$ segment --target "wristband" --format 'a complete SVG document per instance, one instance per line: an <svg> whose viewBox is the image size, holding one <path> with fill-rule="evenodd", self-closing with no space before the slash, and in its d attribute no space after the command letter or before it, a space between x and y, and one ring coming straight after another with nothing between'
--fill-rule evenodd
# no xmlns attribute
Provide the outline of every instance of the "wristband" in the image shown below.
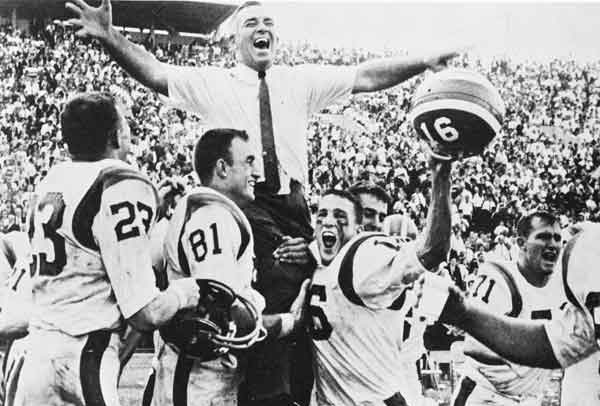
<svg viewBox="0 0 600 406"><path fill-rule="evenodd" d="M280 313L281 323L281 329L280 333L278 337L280 338L288 335L292 332L294 328L295 320L294 316L290 313L282 313L281 315Z"/></svg>

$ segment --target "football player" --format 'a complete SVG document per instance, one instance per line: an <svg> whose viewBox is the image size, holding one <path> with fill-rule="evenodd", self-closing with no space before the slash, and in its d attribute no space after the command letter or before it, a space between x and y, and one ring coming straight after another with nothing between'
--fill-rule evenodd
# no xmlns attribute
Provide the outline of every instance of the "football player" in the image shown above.
<svg viewBox="0 0 600 406"><path fill-rule="evenodd" d="M198 141L194 150L194 168L204 186L193 189L179 201L167 230L164 247L169 280L191 275L197 278L216 280L228 286L237 294L247 299L254 304L260 314L264 307L264 298L251 287L253 276L253 238L250 224L240 208L254 200L254 187L261 172L256 162L256 154L246 132L232 129L214 129L206 132ZM154 382L154 393L152 404L159 406L171 404L178 406L187 402L191 405L237 405L238 384L243 376L243 360L239 362L229 353L211 360L191 359L163 340L159 340L156 352L158 362ZM262 321L268 333L267 340L285 336L292 332L301 321L301 311L308 280L288 313L263 316ZM182 373L183 365L187 365L187 371Z"/></svg>
<svg viewBox="0 0 600 406"><path fill-rule="evenodd" d="M0 404L12 405L24 359L27 345L27 330L29 322L31 307L30 249L27 235L22 232L12 232L0 235L0 265L1 269L0 290L0 336L9 341L2 364L2 377L0 385Z"/></svg>
<svg viewBox="0 0 600 406"><path fill-rule="evenodd" d="M169 320L179 309L195 307L200 297L200 290L196 281L189 277L174 282L162 293L156 288L148 241L148 233L155 219L158 204L156 190L142 174L124 162L130 143L129 125L112 95L94 92L77 95L68 101L61 115L61 130L72 160L54 165L35 190L29 221L29 233L33 258L34 273L32 278L33 308L30 320L27 351L15 398L15 405L49 404L74 405L119 405L117 390L119 335L128 321L138 330L151 330Z"/></svg>
<svg viewBox="0 0 600 406"><path fill-rule="evenodd" d="M417 303L417 299L413 289L407 289L405 301L403 307L398 313L403 326L402 335L397 338L398 346L402 363L399 368L403 373L404 379L401 394L406 400L408 405L423 405L427 402L423 396L423 386L420 380L417 364L426 352L424 345L424 335L427 324L414 316L414 307ZM415 240L418 234L418 230L413 220L406 214L393 214L386 217L383 223L383 233L392 236L400 243L404 243Z"/></svg>
<svg viewBox="0 0 600 406"><path fill-rule="evenodd" d="M553 275L562 245L561 229L557 218L548 212L536 211L521 218L517 225L517 244L519 248L518 259L513 262L485 262L480 269L477 278L470 291L470 297L475 298L488 306L490 311L524 319L553 319L560 311L560 306L566 302L561 278ZM521 366L509 362L467 335L464 346L466 358L464 376L454 396L453 406L506 405L526 404L531 406L541 405L543 390L547 385L551 376L552 370Z"/></svg>
<svg viewBox="0 0 600 406"><path fill-rule="evenodd" d="M433 287L441 294L447 294L445 305L439 315L440 321L457 326L470 334L479 341L504 358L523 365L546 368L565 368L586 358L599 349L600 325L598 314L600 306L600 282L596 269L600 263L600 251L597 246L600 239L600 224L588 224L564 246L561 261L561 274L568 303L556 318L548 322L538 322L522 320L494 314L472 299L467 299L451 286L441 286ZM423 290L432 285L425 278L419 282L419 296L424 298ZM435 312L422 312L428 317L434 316Z"/></svg>
<svg viewBox="0 0 600 406"><path fill-rule="evenodd" d="M351 186L349 192L355 195L359 198L363 209L361 226L364 231L382 231L383 222L387 215L391 204L391 199L387 192L384 189L377 185L364 182L360 182Z"/></svg>
<svg viewBox="0 0 600 406"><path fill-rule="evenodd" d="M565 369L561 385L561 392L560 406L574 406L585 405L596 406L600 405L600 352L596 351L587 358Z"/></svg>
<svg viewBox="0 0 600 406"><path fill-rule="evenodd" d="M450 233L450 162L431 159L433 188L426 230L418 241L399 244L395 238L379 233L357 233L361 219L361 202L352 194L341 191L330 191L321 198L316 217L316 235L321 265L315 273L310 292L311 297L309 311L312 322L310 327L316 356L316 399L318 405L405 405L405 400L401 394L403 379L399 366L402 362L397 340L402 335L403 323L399 322L397 311L403 307L408 287L424 272L437 266L447 256Z"/></svg>
<svg viewBox="0 0 600 406"><path fill-rule="evenodd" d="M30 260L29 245L26 234L19 232L12 232L0 235L0 337L11 340L26 335L29 321L29 315L31 299L29 279L30 267Z"/></svg>

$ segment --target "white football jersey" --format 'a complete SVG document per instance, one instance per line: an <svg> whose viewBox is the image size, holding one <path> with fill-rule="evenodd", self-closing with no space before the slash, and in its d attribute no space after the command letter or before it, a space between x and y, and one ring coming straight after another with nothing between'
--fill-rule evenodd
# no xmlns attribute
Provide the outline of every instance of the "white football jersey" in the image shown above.
<svg viewBox="0 0 600 406"><path fill-rule="evenodd" d="M251 227L246 217L239 207L227 197L211 188L197 187L179 201L168 228L165 240L165 254L169 278L191 276L206 279L213 279L228 285L237 293L254 302L256 301L255 292L250 293L254 272L254 251ZM265 305L259 301L259 312Z"/></svg>
<svg viewBox="0 0 600 406"><path fill-rule="evenodd" d="M565 369L561 387L561 406L578 406L582 405L591 406L600 406L600 352L597 351L585 359Z"/></svg>
<svg viewBox="0 0 600 406"><path fill-rule="evenodd" d="M563 293L562 282L558 272L552 276L545 287L536 287L530 284L519 271L515 262L487 262L482 266L474 283L469 293L471 297L478 298L488 305L489 309L496 313L524 319L539 320L550 320L559 314L561 306L566 305L566 298ZM478 384L501 395L518 400L528 397L538 397L550 378L552 370L528 367L508 362L490 351L486 360L467 355L464 366L465 374ZM481 345L468 335L465 344L465 354L472 345L481 350Z"/></svg>
<svg viewBox="0 0 600 406"><path fill-rule="evenodd" d="M148 232L155 220L158 199L156 190L145 176L119 160L105 159L93 162L64 162L52 167L35 191L33 209L29 221L29 232L34 263L34 276L32 282L34 308L30 328L57 330L76 336L102 329L114 329L120 326L123 318L129 318L155 298L158 293L151 265Z"/></svg>
<svg viewBox="0 0 600 406"><path fill-rule="evenodd" d="M254 253L251 227L246 217L236 204L221 193L206 187L197 187L179 201L167 229L164 244L164 252L169 279L190 276L197 278L217 280L231 287L237 294L246 298L256 306L260 314L264 308L264 299L259 293L251 288L254 270ZM236 366L229 365L224 358L206 362L194 361L186 388L175 377L179 357L178 353L165 344L161 337L156 337L156 377L152 405L162 406L173 402L173 393L186 390L189 399L201 399L207 404L219 399L237 399L237 386L242 378L242 370Z"/></svg>
<svg viewBox="0 0 600 406"><path fill-rule="evenodd" d="M309 310L312 321L311 330L315 354L316 376L316 397L318 405L384 405L384 401L397 393L402 393L404 378L400 367L402 360L397 339L402 336L404 321L398 313L403 306L408 286L401 281L407 273L417 275L425 271L416 254L414 242L400 246L394 238L375 233L362 233L347 243L328 267L317 268L310 291L311 296Z"/></svg>
<svg viewBox="0 0 600 406"><path fill-rule="evenodd" d="M403 308L398 312L399 322L403 324L402 336L397 337L397 344L400 351L400 357L402 361L398 368L403 376L401 393L408 405L413 405L418 406L426 403L425 399L422 394L423 390L417 368L417 361L421 359L426 350L424 346L424 334L428 322L419 320L415 315L415 307L417 303L417 297L413 289L407 289L406 293L406 297Z"/></svg>
<svg viewBox="0 0 600 406"><path fill-rule="evenodd" d="M600 264L600 225L594 224L588 227L571 239L563 249L561 261L562 267L561 271L566 296L569 302L565 307L560 318L546 324L546 331L556 357L563 369L583 359L598 350L599 346L598 341L600 337L600 277L598 277L598 268Z"/></svg>

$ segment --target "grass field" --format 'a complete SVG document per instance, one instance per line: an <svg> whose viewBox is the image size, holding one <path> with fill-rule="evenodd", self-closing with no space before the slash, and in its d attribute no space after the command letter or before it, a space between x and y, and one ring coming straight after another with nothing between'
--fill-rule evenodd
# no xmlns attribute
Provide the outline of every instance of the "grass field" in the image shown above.
<svg viewBox="0 0 600 406"><path fill-rule="evenodd" d="M140 406L142 394L149 374L152 354L148 353L136 353L128 363L121 379L119 391L122 406ZM560 400L560 374L556 374L550 385L546 391L543 406L559 406ZM441 405L449 405L449 397L450 393L449 386L449 382L441 382L441 387L445 389L439 394L442 401Z"/></svg>

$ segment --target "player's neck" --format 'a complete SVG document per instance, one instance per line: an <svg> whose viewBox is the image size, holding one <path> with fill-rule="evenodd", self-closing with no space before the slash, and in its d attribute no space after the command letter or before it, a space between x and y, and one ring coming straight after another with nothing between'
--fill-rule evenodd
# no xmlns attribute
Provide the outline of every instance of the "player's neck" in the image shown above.
<svg viewBox="0 0 600 406"><path fill-rule="evenodd" d="M93 162L105 159L117 159L116 154L112 151L106 151L101 154L96 153L92 154L87 154L83 153L79 154L71 154L71 160L75 162Z"/></svg>
<svg viewBox="0 0 600 406"><path fill-rule="evenodd" d="M539 272L531 269L525 265L522 261L517 261L517 267L522 276L525 278L528 283L535 287L545 287L549 280L551 275Z"/></svg>
<svg viewBox="0 0 600 406"><path fill-rule="evenodd" d="M213 183L208 186L209 187L215 190L223 195L235 203L238 207L243 208L243 207L247 206L248 202L242 199L240 199L238 195L231 192L228 188L217 183Z"/></svg>

